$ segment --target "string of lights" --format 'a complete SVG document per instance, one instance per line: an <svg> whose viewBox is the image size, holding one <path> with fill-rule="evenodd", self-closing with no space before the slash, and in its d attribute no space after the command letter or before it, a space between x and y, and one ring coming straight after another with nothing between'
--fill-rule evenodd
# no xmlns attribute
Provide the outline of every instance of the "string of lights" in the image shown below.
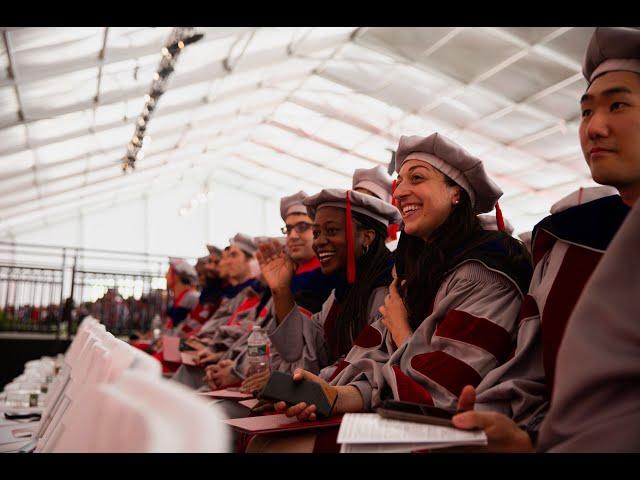
<svg viewBox="0 0 640 480"><path fill-rule="evenodd" d="M153 76L150 92L144 96L145 104L136 121L134 134L127 146L127 151L122 160L123 173L130 169L135 169L135 163L143 158L142 149L148 124L160 98L166 91L169 78L174 71L178 57L185 47L202 39L204 35L195 31L195 27L175 27L161 51L162 56L157 69Z"/></svg>

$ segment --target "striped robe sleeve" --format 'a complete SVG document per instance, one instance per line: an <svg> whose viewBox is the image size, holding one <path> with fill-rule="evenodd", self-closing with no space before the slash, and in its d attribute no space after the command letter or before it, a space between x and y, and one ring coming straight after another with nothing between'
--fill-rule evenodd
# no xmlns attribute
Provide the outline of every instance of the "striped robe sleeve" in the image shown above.
<svg viewBox="0 0 640 480"><path fill-rule="evenodd" d="M562 242L558 242L548 251L541 258L536 264L528 293L524 299L519 313L517 341L514 351L507 362L490 372L477 387L476 409L480 411L496 411L507 415L522 427L530 431L537 431L549 407L549 397L543 360L542 324L541 313L544 309L545 300L561 265L566 246Z"/></svg>
<svg viewBox="0 0 640 480"><path fill-rule="evenodd" d="M387 388L395 399L431 404L450 411L455 410L458 396L463 387L468 384L477 386L487 373L507 359L515 339L518 313L522 298L521 294L514 284L502 274L490 270L478 262L472 261L461 265L444 280L435 298L433 311L401 346L395 350L389 334L382 326L380 332L382 339L379 347L381 358L388 357L385 363L376 362L371 355L362 361L356 360L351 367L362 370L350 383L358 388L362 394L366 410L377 407L387 395Z"/></svg>
<svg viewBox="0 0 640 480"><path fill-rule="evenodd" d="M202 327L196 336L199 338L205 338L214 334L219 326L229 319L229 318L244 300L244 295L241 293L230 299L224 299L219 307L214 314Z"/></svg>
<svg viewBox="0 0 640 480"><path fill-rule="evenodd" d="M635 205L620 228L586 286L569 320L563 341L558 353L556 376L550 411L540 431L539 449L543 451L564 452L640 452L640 410L637 405L640 394L640 304L638 297L640 284L640 200Z"/></svg>
<svg viewBox="0 0 640 480"><path fill-rule="evenodd" d="M277 351L284 363L290 364L294 368L303 368L317 375L329 362L328 351L324 335L324 323L335 299L333 292L324 303L321 311L313 315L295 303L293 308L279 324L275 325L275 328L267 329L267 333L272 343L272 347Z"/></svg>

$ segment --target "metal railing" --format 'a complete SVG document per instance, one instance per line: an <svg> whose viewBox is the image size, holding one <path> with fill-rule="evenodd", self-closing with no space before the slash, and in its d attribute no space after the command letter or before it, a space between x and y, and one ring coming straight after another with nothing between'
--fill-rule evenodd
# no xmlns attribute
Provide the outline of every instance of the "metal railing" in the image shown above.
<svg viewBox="0 0 640 480"><path fill-rule="evenodd" d="M59 331L62 313L61 306L63 302L63 269L22 267L5 264L0 264L0 330L37 332L50 333Z"/></svg>
<svg viewBox="0 0 640 480"><path fill-rule="evenodd" d="M166 290L165 274L168 267L169 256L152 254L0 242L0 331L23 332L35 332L55 334L56 338L69 338L75 332L80 321L89 314L97 318L115 335L127 335L136 330L148 330L155 315L163 316L166 306Z"/></svg>

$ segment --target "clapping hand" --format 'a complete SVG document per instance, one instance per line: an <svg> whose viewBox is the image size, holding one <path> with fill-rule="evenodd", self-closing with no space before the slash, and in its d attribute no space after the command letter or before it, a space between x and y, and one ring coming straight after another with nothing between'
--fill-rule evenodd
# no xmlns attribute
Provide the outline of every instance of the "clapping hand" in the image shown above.
<svg viewBox="0 0 640 480"><path fill-rule="evenodd" d="M256 257L259 263L263 277L271 290L280 290L289 288L295 271L295 264L287 254L282 246L276 240L269 242L260 244Z"/></svg>

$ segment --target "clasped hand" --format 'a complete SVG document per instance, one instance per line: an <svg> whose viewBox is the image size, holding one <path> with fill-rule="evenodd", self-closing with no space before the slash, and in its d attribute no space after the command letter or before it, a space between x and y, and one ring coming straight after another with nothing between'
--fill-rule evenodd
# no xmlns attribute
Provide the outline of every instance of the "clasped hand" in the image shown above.
<svg viewBox="0 0 640 480"><path fill-rule="evenodd" d="M408 320L408 314L402 298L399 293L397 288L398 282L397 278L389 285L389 292L385 299L384 305L379 307L379 311L382 316L382 322L389 331L396 346L402 345L407 338L413 333Z"/></svg>

